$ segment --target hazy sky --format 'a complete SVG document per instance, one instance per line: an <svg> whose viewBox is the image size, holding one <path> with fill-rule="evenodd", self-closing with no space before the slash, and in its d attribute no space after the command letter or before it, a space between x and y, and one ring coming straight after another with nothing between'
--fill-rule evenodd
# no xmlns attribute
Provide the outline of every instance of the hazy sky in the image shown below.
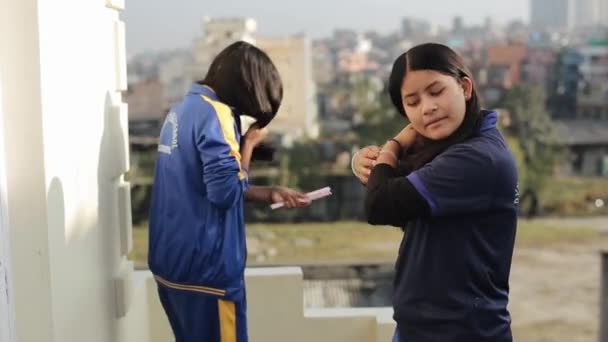
<svg viewBox="0 0 608 342"><path fill-rule="evenodd" d="M122 16L127 26L127 49L129 54L138 53L143 51L182 47L189 47L194 37L202 35L201 21L204 16L217 17L251 17L257 20L258 35L271 36L280 36L303 32L314 38L327 36L336 28L350 28L360 31L372 29L382 32L397 30L400 24L400 19L407 16L426 19L449 28L453 16L463 16L466 24L480 24L487 16L491 17L498 23L503 23L513 19L521 19L527 22L529 14L528 0L354 0L196 0L126 0L126 9Z"/></svg>

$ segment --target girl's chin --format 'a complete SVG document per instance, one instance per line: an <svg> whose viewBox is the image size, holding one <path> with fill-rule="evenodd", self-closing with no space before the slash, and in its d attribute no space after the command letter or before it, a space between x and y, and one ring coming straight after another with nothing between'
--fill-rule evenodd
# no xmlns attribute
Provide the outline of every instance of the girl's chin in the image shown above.
<svg viewBox="0 0 608 342"><path fill-rule="evenodd" d="M423 134L428 139L436 141L445 139L449 137L450 135L454 133L454 131L451 131L442 129L438 129L433 131L428 131Z"/></svg>

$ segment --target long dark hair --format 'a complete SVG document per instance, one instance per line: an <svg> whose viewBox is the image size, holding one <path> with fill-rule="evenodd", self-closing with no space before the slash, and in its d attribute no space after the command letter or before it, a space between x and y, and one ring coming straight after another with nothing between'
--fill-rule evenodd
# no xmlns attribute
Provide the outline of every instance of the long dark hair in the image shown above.
<svg viewBox="0 0 608 342"><path fill-rule="evenodd" d="M401 89L404 79L409 71L426 70L432 70L454 78L460 82L464 77L469 77L473 83L472 73L465 65L463 60L456 52L444 45L433 43L427 43L416 46L399 56L395 61L389 79L388 90L392 103L403 116L407 116L402 102ZM416 144L402 158L406 168L410 171L416 170L432 160L451 145L464 141L477 133L482 122L482 114L474 82L471 97L466 103L465 118L460 127L448 138L438 141L434 141L420 136Z"/></svg>
<svg viewBox="0 0 608 342"><path fill-rule="evenodd" d="M283 95L283 88L280 76L275 66L267 54L258 48L244 41L239 41L230 45L223 50L214 58L204 79L197 83L211 87L217 95L220 101L234 108L239 115L245 115L253 117L260 128L265 127L275 116L280 106Z"/></svg>

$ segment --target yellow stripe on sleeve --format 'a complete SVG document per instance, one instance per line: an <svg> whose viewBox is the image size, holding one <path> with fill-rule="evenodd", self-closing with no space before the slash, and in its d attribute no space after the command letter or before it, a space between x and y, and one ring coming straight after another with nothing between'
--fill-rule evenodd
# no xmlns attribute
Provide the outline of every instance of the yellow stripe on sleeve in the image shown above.
<svg viewBox="0 0 608 342"><path fill-rule="evenodd" d="M204 100L212 105L218 118L222 131L223 136L230 149L230 155L234 156L237 161L240 172L239 173L239 179L245 179L246 175L241 166L241 160L240 147L237 141L235 131L235 122L230 108L221 102L215 101L205 96L201 96Z"/></svg>

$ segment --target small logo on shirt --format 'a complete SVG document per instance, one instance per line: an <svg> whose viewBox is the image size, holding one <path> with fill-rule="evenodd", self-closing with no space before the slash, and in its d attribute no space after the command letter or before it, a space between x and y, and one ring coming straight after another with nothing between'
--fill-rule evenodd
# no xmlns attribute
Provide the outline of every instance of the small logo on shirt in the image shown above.
<svg viewBox="0 0 608 342"><path fill-rule="evenodd" d="M515 196L514 201L513 203L517 205L518 203L519 205L519 199L520 195L519 193L519 189L518 184L515 189L515 194L514 194Z"/></svg>
<svg viewBox="0 0 608 342"><path fill-rule="evenodd" d="M177 148L178 144L178 120L176 112L170 112L167 116L161 130L160 136L160 140L158 148L158 151L170 155L173 149Z"/></svg>

